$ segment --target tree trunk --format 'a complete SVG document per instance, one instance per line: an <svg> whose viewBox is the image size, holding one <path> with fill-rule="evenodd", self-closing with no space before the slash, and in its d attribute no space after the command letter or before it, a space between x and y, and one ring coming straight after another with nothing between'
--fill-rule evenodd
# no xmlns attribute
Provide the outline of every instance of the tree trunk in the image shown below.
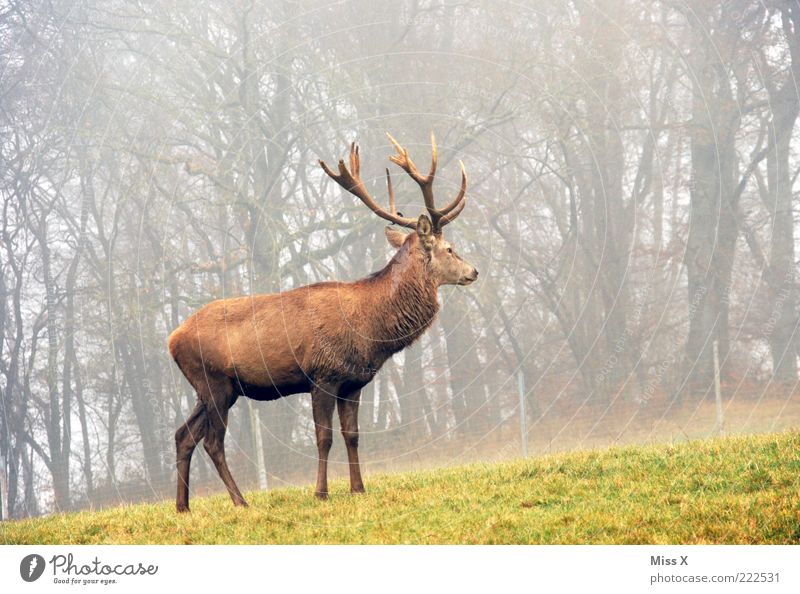
<svg viewBox="0 0 800 594"><path fill-rule="evenodd" d="M398 395L400 406L401 423L404 429L403 433L411 439L428 436L428 430L426 419L424 403L428 399L424 383L422 359L423 353L421 342L418 342L404 351L403 385Z"/></svg>
<svg viewBox="0 0 800 594"><path fill-rule="evenodd" d="M773 117L770 133L774 135L774 146L767 156L767 191L763 198L772 218L772 238L768 269L765 276L769 291L770 311L765 328L773 365L773 378L780 383L792 385L798 380L797 364L796 333L798 325L797 299L795 281L795 259L794 216L792 206L792 173L790 167L791 138L800 110L800 101L796 88L796 80L800 73L800 12L795 5L782 8L783 33L789 45L792 58L791 76L779 89L768 80L767 85Z"/></svg>
<svg viewBox="0 0 800 594"><path fill-rule="evenodd" d="M770 314L765 327L773 365L773 376L776 381L793 385L798 379L796 358L795 337L798 326L797 301L795 283L795 248L794 243L791 180L789 161L791 131L797 114L795 108L790 122L776 114L776 132L778 136L775 148L767 157L768 182L768 208L772 215L772 239L769 266L766 276L769 292Z"/></svg>
<svg viewBox="0 0 800 594"><path fill-rule="evenodd" d="M131 344L126 333L117 338L116 346L129 392L136 422L142 441L142 447L146 478L152 487L157 491L161 490L166 484L166 478L160 455L160 441L157 436L155 428L155 418L144 359L144 354L141 349Z"/></svg>
<svg viewBox="0 0 800 594"><path fill-rule="evenodd" d="M712 345L717 340L723 378L729 351L728 327L730 284L738 233L737 220L738 200L735 194L735 182L738 175L735 140L740 124L739 107L733 99L727 67L720 63L719 51L709 39L707 30L709 15L700 10L692 23L692 40L691 69L693 73L692 120L690 131L691 147L690 225L685 255L688 283L689 332L686 345L687 389L703 394L712 387L714 375Z"/></svg>
<svg viewBox="0 0 800 594"><path fill-rule="evenodd" d="M47 318L46 322L47 354L46 380L49 398L46 419L47 437L50 455L50 470L53 481L54 505L57 511L68 511L71 505L70 496L69 463L71 430L70 425L70 393L63 394L63 403L58 387L58 373L57 366L59 349L57 324L56 288L52 270L51 254L48 242L46 215L42 214L42 220L39 225L38 236L42 257L42 266L45 291Z"/></svg>
<svg viewBox="0 0 800 594"><path fill-rule="evenodd" d="M478 357L475 338L468 313L470 309L467 299L458 292L452 292L448 297L441 316L446 342L448 363L450 370L452 395L452 406L458 433L474 435L481 430L486 401L482 383L479 378L481 367Z"/></svg>

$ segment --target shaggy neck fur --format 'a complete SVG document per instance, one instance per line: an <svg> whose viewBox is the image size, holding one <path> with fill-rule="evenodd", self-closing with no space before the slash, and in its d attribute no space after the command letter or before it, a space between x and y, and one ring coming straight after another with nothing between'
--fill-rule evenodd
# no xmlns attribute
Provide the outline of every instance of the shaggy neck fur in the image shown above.
<svg viewBox="0 0 800 594"><path fill-rule="evenodd" d="M374 330L371 336L382 337L375 344L376 349L387 355L393 354L412 344L433 322L439 310L436 280L432 277L428 265L428 256L419 246L419 240L416 234L412 234L384 269L365 280L371 284L370 291L375 297L374 305L377 314L372 322Z"/></svg>

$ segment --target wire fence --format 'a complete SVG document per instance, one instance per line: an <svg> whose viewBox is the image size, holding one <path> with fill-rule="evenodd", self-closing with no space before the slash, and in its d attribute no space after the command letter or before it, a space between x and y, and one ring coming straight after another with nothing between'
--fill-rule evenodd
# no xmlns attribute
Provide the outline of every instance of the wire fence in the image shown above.
<svg viewBox="0 0 800 594"><path fill-rule="evenodd" d="M617 397L605 402L584 402L578 389L570 394L524 392L524 384L509 384L515 388L471 412L469 423L452 423L432 433L429 413L423 410L406 422L396 418L386 426L361 417L360 455L368 489L371 477L383 474L479 462L493 462L614 446L676 443L719 436L796 430L800 425L800 400L796 391L784 386L748 384L740 380L721 384L722 398L717 402L714 391L686 396L659 394L646 400ZM317 459L308 395L289 396L289 406L279 408L272 403L240 403L232 409L226 448L231 471L243 491L268 490L298 485L312 493ZM123 480L97 488L90 498L76 500L75 509L97 508L134 502L169 500L174 496L175 472L163 477L161 483L149 480L142 466L133 466ZM225 493L224 486L201 446L195 451L190 484L193 496ZM344 479L348 474L348 465L342 440L336 432L328 468L332 479ZM291 441L281 443L260 420L272 414L281 415L294 424ZM253 431L254 423L261 428L261 457ZM391 400L395 396L374 391L375 411L382 397ZM482 413L499 404L499 416ZM333 485L332 492L348 490L345 484Z"/></svg>

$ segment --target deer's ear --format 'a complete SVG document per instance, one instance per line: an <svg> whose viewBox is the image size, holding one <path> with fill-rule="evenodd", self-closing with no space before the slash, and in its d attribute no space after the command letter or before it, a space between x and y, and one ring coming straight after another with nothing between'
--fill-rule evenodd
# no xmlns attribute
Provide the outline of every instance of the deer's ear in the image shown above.
<svg viewBox="0 0 800 594"><path fill-rule="evenodd" d="M385 229L385 235L389 244L396 249L401 248L408 234L401 231L388 226Z"/></svg>
<svg viewBox="0 0 800 594"><path fill-rule="evenodd" d="M427 215L421 214L417 223L416 231L423 246L426 250L430 251L433 246L433 241L432 224Z"/></svg>

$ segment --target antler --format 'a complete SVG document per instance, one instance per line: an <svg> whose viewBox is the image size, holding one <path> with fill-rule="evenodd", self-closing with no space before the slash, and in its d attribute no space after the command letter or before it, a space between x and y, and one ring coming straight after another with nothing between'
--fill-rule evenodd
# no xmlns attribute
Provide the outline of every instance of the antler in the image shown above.
<svg viewBox="0 0 800 594"><path fill-rule="evenodd" d="M430 169L428 175L424 176L420 173L404 148L387 132L387 136L394 146L398 154L391 156L390 160L402 168L417 182L421 189L426 208L431 218L433 229L437 232L441 231L442 227L451 222L457 217L466 205L465 196L467 185L467 178L463 162L460 161L462 177L460 191L454 200L441 209L437 209L435 205L432 188L437 166L438 153L434 134L431 131L432 156Z"/></svg>
<svg viewBox="0 0 800 594"><path fill-rule="evenodd" d="M426 208L430 216L434 232L440 232L443 227L454 220L461 212L466 204L465 196L467 187L467 178L463 162L460 162L461 170L461 188L454 200L441 209L436 208L433 195L432 187L435 176L438 156L435 138L431 132L432 154L431 166L428 175L420 174L407 152L391 135L387 133L398 154L389 157L391 161L403 168L418 184L421 188ZM322 159L319 162L325 173L346 190L357 197L378 216L401 226L416 229L417 219L403 217L396 211L394 194L389 170L386 168L387 185L389 197L389 211L382 209L368 193L360 177L360 164L359 147L352 142L349 158L349 171L343 160L338 161L339 174L334 173Z"/></svg>
<svg viewBox="0 0 800 594"><path fill-rule="evenodd" d="M346 190L357 197L378 216L401 226L416 229L417 220L401 216L396 212L393 189L388 168L386 172L390 211L383 210L368 193L360 177L360 161L358 145L352 143L349 157L350 169L345 166L344 161L340 159L338 165L339 174L334 173L323 160L318 160L325 173Z"/></svg>

